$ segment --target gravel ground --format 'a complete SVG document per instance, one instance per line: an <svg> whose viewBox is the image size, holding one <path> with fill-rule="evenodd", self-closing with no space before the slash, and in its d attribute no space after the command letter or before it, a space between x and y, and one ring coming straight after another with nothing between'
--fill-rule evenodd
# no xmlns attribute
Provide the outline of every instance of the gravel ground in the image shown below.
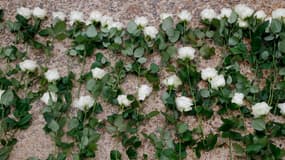
<svg viewBox="0 0 285 160"><path fill-rule="evenodd" d="M205 8L210 7L218 11L223 7L231 7L239 3L244 3L256 9L264 9L268 15L272 10L281 7L285 7L285 1L281 0L251 0L247 1L243 0L218 0L214 1L204 0L178 0L134 0L130 1L124 0L37 0L0 0L0 6L5 9L5 19L11 19L15 16L16 8L23 6L32 8L38 6L47 9L50 16L52 11L64 11L66 14L73 10L83 11L86 16L94 9L98 10L105 14L112 16L114 19L125 23L136 16L148 16L151 25L158 25L160 13L166 12L171 13L177 13L183 9L186 9L192 13L193 17L193 21L191 25L198 25L200 11ZM10 160L22 160L32 156L44 159L51 153L56 153L56 148L48 135L46 135L42 129L45 123L41 111L44 105L40 102L35 102L32 109L33 119L32 124L27 130L21 131L16 134L18 141L11 154ZM68 40L63 43L56 43L53 55L49 62L45 62L42 54L35 50L31 50L29 54L31 58L35 60L39 63L43 63L49 68L57 67L63 77L66 73L68 65L77 74L80 70L80 64L64 54L69 45ZM109 159L109 154L111 150L116 149L124 151L119 141L115 139L108 133L103 133L99 142L99 146L95 160L105 160ZM165 88L157 92L153 93L143 104L143 111L148 112L156 109L163 111L165 108L160 98ZM203 152L200 159L223 160L229 159L229 148L225 145L208 152ZM131 94L135 91L137 86L147 80L138 78L132 75L128 75L122 87L125 92ZM163 127L164 120L162 116L157 116L142 126L139 130L146 133L150 133L155 131L157 127ZM218 126L222 123L219 116L215 115L212 119L204 122L203 126L207 134L211 131L215 132ZM144 140L142 146L139 150L140 157L145 153L149 154L149 159L154 159L154 147L148 141ZM117 111L114 107L102 102L104 112L98 116L102 119ZM0 42L1 46L11 44L14 37L7 33L0 33ZM203 68L206 66L215 66L219 61L218 53L213 59L207 61L203 61L198 65ZM195 127L197 121L194 117L187 118L182 120L188 122L190 128ZM111 54L105 51L105 55L113 62L118 58L123 58ZM93 62L95 57L91 57L87 62L86 71L90 68L90 64ZM194 153L189 150L187 159L195 159ZM160 62L159 57L152 57L152 61ZM163 78L167 76L167 73L163 72L159 75ZM281 144L285 144L284 140L279 140ZM123 151L123 159L127 159L125 155ZM6 67L1 63L0 68ZM219 140L219 143L222 144L224 140ZM83 87L82 93L86 93Z"/></svg>

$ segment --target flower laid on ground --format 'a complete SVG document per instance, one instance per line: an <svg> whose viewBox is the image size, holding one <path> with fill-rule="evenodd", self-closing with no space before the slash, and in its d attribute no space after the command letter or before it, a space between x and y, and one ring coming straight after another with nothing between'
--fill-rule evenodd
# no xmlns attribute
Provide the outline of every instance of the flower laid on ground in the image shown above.
<svg viewBox="0 0 285 160"><path fill-rule="evenodd" d="M235 93L233 97L232 98L231 102L238 105L242 106L244 104L243 100L244 98L244 94L242 93L237 93L239 92Z"/></svg>
<svg viewBox="0 0 285 160"><path fill-rule="evenodd" d="M56 93L52 92L45 92L41 98L41 101L45 103L47 106L49 103L50 102L56 102L58 97L57 97Z"/></svg>
<svg viewBox="0 0 285 160"><path fill-rule="evenodd" d="M121 106L125 106L126 107L131 105L132 101L127 98L127 95L119 95L117 98L118 104Z"/></svg>
<svg viewBox="0 0 285 160"><path fill-rule="evenodd" d="M113 24L113 18L107 15L103 15L101 18L100 22L103 27L109 26L112 22Z"/></svg>
<svg viewBox="0 0 285 160"><path fill-rule="evenodd" d="M97 67L91 70L93 78L97 79L101 79L105 76L107 72L104 70L100 68Z"/></svg>
<svg viewBox="0 0 285 160"><path fill-rule="evenodd" d="M97 11L93 11L90 13L89 20L93 22L93 21L97 22L101 22L101 21L103 14L101 12Z"/></svg>
<svg viewBox="0 0 285 160"><path fill-rule="evenodd" d="M244 4L239 4L234 7L234 11L238 14L239 18L244 20L245 19L253 15L254 11L253 9Z"/></svg>
<svg viewBox="0 0 285 160"><path fill-rule="evenodd" d="M184 59L182 60L187 59L193 60L195 56L195 49L191 47L182 47L178 49L178 58L180 59Z"/></svg>
<svg viewBox="0 0 285 160"><path fill-rule="evenodd" d="M219 15L218 16L219 19L224 18L229 18L230 17L232 13L232 9L230 8L222 8Z"/></svg>
<svg viewBox="0 0 285 160"><path fill-rule="evenodd" d="M261 103L256 103L256 104L252 106L252 114L253 114L255 118L257 118L261 116L266 115L270 112L271 108L266 102L259 102Z"/></svg>
<svg viewBox="0 0 285 160"><path fill-rule="evenodd" d="M214 77L210 80L211 87L214 89L217 89L221 87L225 86L225 79L223 75L218 75Z"/></svg>
<svg viewBox="0 0 285 160"><path fill-rule="evenodd" d="M72 11L71 10L69 19L70 21L70 25L72 25L76 22L84 22L84 14L82 12L76 11Z"/></svg>
<svg viewBox="0 0 285 160"><path fill-rule="evenodd" d="M173 16L173 14L169 13L161 13L160 16L160 20L162 21L167 18L170 17L172 18Z"/></svg>
<svg viewBox="0 0 285 160"><path fill-rule="evenodd" d="M217 12L216 14L215 10L211 9L207 9L209 8L202 10L202 13L201 11L200 15L202 19L202 20L206 20L211 21L215 18L217 18Z"/></svg>
<svg viewBox="0 0 285 160"><path fill-rule="evenodd" d="M190 107L194 104L193 103L192 99L189 98L184 96L179 96L181 97L176 97L175 101L177 109L178 109L178 111L182 112L186 112L192 110L192 107Z"/></svg>
<svg viewBox="0 0 285 160"><path fill-rule="evenodd" d="M254 17L255 17L260 20L265 20L266 16L267 17L266 13L262 10L258 10L260 11L255 12Z"/></svg>
<svg viewBox="0 0 285 160"><path fill-rule="evenodd" d="M124 27L123 23L119 22L113 22L109 24L108 27L109 30L113 28L116 28L118 30L122 30L123 26Z"/></svg>
<svg viewBox="0 0 285 160"><path fill-rule="evenodd" d="M158 30L153 26L147 26L149 27L145 27L143 31L146 37L147 36L151 38L151 39L155 39L157 34L158 34Z"/></svg>
<svg viewBox="0 0 285 160"><path fill-rule="evenodd" d="M148 19L146 17L142 16L140 17L135 17L134 23L135 22L138 26L145 27L148 23Z"/></svg>
<svg viewBox="0 0 285 160"><path fill-rule="evenodd" d="M44 73L45 77L48 81L49 82L55 81L59 79L60 77L59 73L57 69L49 69L48 71Z"/></svg>
<svg viewBox="0 0 285 160"><path fill-rule="evenodd" d="M240 19L238 19L238 23L239 27L243 28L247 28L248 26L248 22L244 20Z"/></svg>
<svg viewBox="0 0 285 160"><path fill-rule="evenodd" d="M285 103L280 103L277 105L280 110L280 113L283 115L285 115Z"/></svg>
<svg viewBox="0 0 285 160"><path fill-rule="evenodd" d="M5 93L5 90L1 90L0 88L0 102L1 100L2 95Z"/></svg>
<svg viewBox="0 0 285 160"><path fill-rule="evenodd" d="M214 68L207 67L207 68L201 70L201 78L204 80L210 80L216 76L218 75L218 73L216 69Z"/></svg>
<svg viewBox="0 0 285 160"><path fill-rule="evenodd" d="M24 61L19 63L19 66L22 71L30 71L31 72L35 71L38 66L38 65L35 61L31 60L26 60Z"/></svg>
<svg viewBox="0 0 285 160"><path fill-rule="evenodd" d="M149 86L144 84L145 85L141 85L138 90L138 100L142 101L151 94L152 90L153 90L152 87Z"/></svg>
<svg viewBox="0 0 285 160"><path fill-rule="evenodd" d="M41 19L44 19L46 17L47 13L47 11L46 10L39 7L35 7L37 8L34 8L32 13L34 17Z"/></svg>
<svg viewBox="0 0 285 160"><path fill-rule="evenodd" d="M192 17L191 13L186 10L182 10L177 16L179 17L180 21L184 21L189 22L191 21Z"/></svg>
<svg viewBox="0 0 285 160"><path fill-rule="evenodd" d="M272 18L275 19L284 19L285 17L285 8L277 8L279 9L274 9L276 10L272 11Z"/></svg>
<svg viewBox="0 0 285 160"><path fill-rule="evenodd" d="M167 86L173 86L175 88L180 87L178 86L182 85L182 81L180 79L177 75L173 75L169 77L164 80L163 79L163 84L165 84Z"/></svg>
<svg viewBox="0 0 285 160"><path fill-rule="evenodd" d="M87 95L88 96L82 96L78 99L77 99L73 102L73 106L76 108L81 109L79 110L85 111L89 109L93 106L95 101L92 97Z"/></svg>
<svg viewBox="0 0 285 160"><path fill-rule="evenodd" d="M18 8L17 9L17 14L22 16L27 19L30 19L32 15L32 11L28 8L22 7Z"/></svg>
<svg viewBox="0 0 285 160"><path fill-rule="evenodd" d="M66 14L63 12L53 12L52 14L53 20L57 20L56 19L58 20L65 21L66 17Z"/></svg>

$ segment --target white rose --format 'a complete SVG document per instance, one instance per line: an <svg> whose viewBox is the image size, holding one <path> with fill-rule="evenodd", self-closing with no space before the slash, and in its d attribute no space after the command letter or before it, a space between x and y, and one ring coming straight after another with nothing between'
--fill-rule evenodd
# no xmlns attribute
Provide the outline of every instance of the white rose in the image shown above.
<svg viewBox="0 0 285 160"><path fill-rule="evenodd" d="M279 110L280 108L280 113L283 115L285 115L285 103L279 103L278 106ZM1 97L1 96L0 95L0 97Z"/></svg>
<svg viewBox="0 0 285 160"><path fill-rule="evenodd" d="M190 22L192 18L192 17L191 13L186 10L183 10L177 15L181 21L185 21Z"/></svg>
<svg viewBox="0 0 285 160"><path fill-rule="evenodd" d="M254 15L254 17L255 17L260 20L264 20L265 19L267 15L266 14L263 10L261 10L257 11Z"/></svg>
<svg viewBox="0 0 285 160"><path fill-rule="evenodd" d="M279 9L274 9L276 10L272 11L272 18L275 19L283 19L285 16L285 8L277 8Z"/></svg>
<svg viewBox="0 0 285 160"><path fill-rule="evenodd" d="M207 67L206 69L202 69L201 74L201 78L204 80L209 80L217 76L218 74L217 70L215 68L211 68Z"/></svg>
<svg viewBox="0 0 285 160"><path fill-rule="evenodd" d="M147 26L149 27L145 27L143 31L144 31L145 36L149 36L150 38L155 39L157 34L158 34L158 30L153 26Z"/></svg>
<svg viewBox="0 0 285 160"><path fill-rule="evenodd" d="M217 18L217 12L216 14L215 10L211 9L204 9L200 14L200 15L202 19L203 20L207 20L212 21L212 19Z"/></svg>
<svg viewBox="0 0 285 160"><path fill-rule="evenodd" d="M169 13L161 13L160 16L160 20L162 21L167 18L170 17L172 18L173 16L173 14Z"/></svg>
<svg viewBox="0 0 285 160"><path fill-rule="evenodd" d="M219 89L217 88L225 86L225 80L223 75L218 75L214 77L212 77L214 78L210 80L211 87L214 89Z"/></svg>
<svg viewBox="0 0 285 160"><path fill-rule="evenodd" d="M22 16L27 19L31 18L32 12L29 8L21 7L19 8L17 8L17 14Z"/></svg>
<svg viewBox="0 0 285 160"><path fill-rule="evenodd" d="M190 60L194 59L195 55L195 49L191 47L182 47L178 49L178 58L181 59L185 59L189 58Z"/></svg>
<svg viewBox="0 0 285 160"><path fill-rule="evenodd" d="M191 107L193 104L192 98L191 100L190 98L183 96L179 97L176 97L175 101L177 109L181 112L186 112L192 110L192 107Z"/></svg>
<svg viewBox="0 0 285 160"><path fill-rule="evenodd" d="M135 17L134 23L135 22L138 26L145 27L148 23L148 19L146 17L142 16L140 17Z"/></svg>
<svg viewBox="0 0 285 160"><path fill-rule="evenodd" d="M248 26L248 22L239 18L238 21L238 23L239 27L243 28L247 28Z"/></svg>
<svg viewBox="0 0 285 160"><path fill-rule="evenodd" d="M69 19L70 19L70 24L72 25L76 22L84 22L84 16L82 12L76 11L71 11Z"/></svg>
<svg viewBox="0 0 285 160"><path fill-rule="evenodd" d="M41 101L45 103L47 105L48 105L50 101L55 102L56 102L58 97L57 97L56 93L52 92L45 92L41 98Z"/></svg>
<svg viewBox="0 0 285 160"><path fill-rule="evenodd" d="M244 94L242 93L235 93L233 97L232 98L231 102L238 105L242 106L244 103L243 104Z"/></svg>
<svg viewBox="0 0 285 160"><path fill-rule="evenodd" d="M47 13L48 12L44 9L39 8L41 7L36 7L35 9L34 7L33 13L32 13L34 17L41 19L44 19L46 17Z"/></svg>
<svg viewBox="0 0 285 160"><path fill-rule="evenodd" d="M94 104L95 101L92 97L88 96L81 96L80 98L75 100L73 104L74 107L79 109L83 111L90 109Z"/></svg>
<svg viewBox="0 0 285 160"><path fill-rule="evenodd" d="M181 84L182 86L182 82L178 76L174 75L173 75L169 77L164 80L163 79L163 83L167 86L172 86L176 88L180 86Z"/></svg>
<svg viewBox="0 0 285 160"><path fill-rule="evenodd" d="M127 95L119 95L117 98L118 104L122 106L125 106L126 107L131 105L132 101L130 101L127 97Z"/></svg>
<svg viewBox="0 0 285 160"><path fill-rule="evenodd" d="M113 23L113 18L109 16L105 15L103 17L102 15L101 21L100 21L102 26L108 26Z"/></svg>
<svg viewBox="0 0 285 160"><path fill-rule="evenodd" d="M124 27L123 23L119 22L113 22L109 24L108 27L109 31L111 28L116 28L118 30L122 30L123 26Z"/></svg>
<svg viewBox="0 0 285 160"><path fill-rule="evenodd" d="M141 85L138 90L138 99L142 101L151 94L152 90L153 90L152 87L151 87L147 85Z"/></svg>
<svg viewBox="0 0 285 160"><path fill-rule="evenodd" d="M230 8L222 8L220 14L218 16L219 19L224 18L224 17L229 18L230 17L232 13L232 9Z"/></svg>
<svg viewBox="0 0 285 160"><path fill-rule="evenodd" d="M256 103L256 104L252 106L252 113L256 118L261 116L264 115L268 114L270 112L271 108L266 102L262 102L260 103Z"/></svg>
<svg viewBox="0 0 285 160"><path fill-rule="evenodd" d="M102 69L101 69L97 67L91 70L93 78L97 79L101 79L105 76L107 72Z"/></svg>
<svg viewBox="0 0 285 160"><path fill-rule="evenodd" d="M31 60L26 60L20 63L19 64L20 69L23 71L32 71L30 72L37 70L35 69L39 66L38 65L35 61Z"/></svg>
<svg viewBox="0 0 285 160"><path fill-rule="evenodd" d="M238 14L239 18L244 19L249 17L252 16L253 12L254 14L254 10L246 5L244 4L239 4L235 6L234 9L237 14Z"/></svg>
<svg viewBox="0 0 285 160"><path fill-rule="evenodd" d="M57 69L49 69L48 71L44 73L45 76L49 83L50 82L55 81L59 79L60 77L59 73Z"/></svg>
<svg viewBox="0 0 285 160"><path fill-rule="evenodd" d="M1 90L0 88L0 102L1 100L2 95L5 93L5 90Z"/></svg>
<svg viewBox="0 0 285 160"><path fill-rule="evenodd" d="M90 14L89 19L90 21L101 22L102 16L103 16L101 12L97 11L92 11Z"/></svg>
<svg viewBox="0 0 285 160"><path fill-rule="evenodd" d="M52 14L53 20L59 19L57 20L65 21L66 16L65 13L61 12L53 12Z"/></svg>

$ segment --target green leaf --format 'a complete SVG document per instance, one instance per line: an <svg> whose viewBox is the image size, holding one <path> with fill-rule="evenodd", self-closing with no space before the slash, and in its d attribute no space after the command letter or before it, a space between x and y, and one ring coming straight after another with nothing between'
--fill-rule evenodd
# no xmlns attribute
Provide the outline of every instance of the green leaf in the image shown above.
<svg viewBox="0 0 285 160"><path fill-rule="evenodd" d="M201 89L200 91L200 95L204 98L206 98L210 97L210 93L208 89Z"/></svg>
<svg viewBox="0 0 285 160"><path fill-rule="evenodd" d="M53 132L57 132L59 130L59 126L57 122L54 120L50 120L52 121L48 124L48 128L52 130Z"/></svg>
<svg viewBox="0 0 285 160"><path fill-rule="evenodd" d="M87 28L86 33L87 37L92 38L96 37L97 33L96 29L94 25L91 25Z"/></svg>
<svg viewBox="0 0 285 160"><path fill-rule="evenodd" d="M279 73L279 75L284 76L285 74L285 68L280 68Z"/></svg>
<svg viewBox="0 0 285 160"><path fill-rule="evenodd" d="M272 32L273 33L277 33L281 32L282 27L282 23L278 20L276 19L272 19L270 28Z"/></svg>
<svg viewBox="0 0 285 160"><path fill-rule="evenodd" d="M133 21L130 21L127 25L127 29L128 33L132 34L136 34L138 32L137 28L137 24Z"/></svg>
<svg viewBox="0 0 285 160"><path fill-rule="evenodd" d="M168 30L173 28L173 21L171 17L167 17L169 18L164 19L162 23L162 28L164 31L168 31Z"/></svg>
<svg viewBox="0 0 285 160"><path fill-rule="evenodd" d="M117 150L112 150L110 153L110 159L113 160L121 160L122 158L121 157L121 153Z"/></svg>
<svg viewBox="0 0 285 160"><path fill-rule="evenodd" d="M280 52L285 53L285 40L281 40L283 41L278 42L278 48Z"/></svg>
<svg viewBox="0 0 285 160"><path fill-rule="evenodd" d="M184 123L178 123L176 127L179 134L181 134L187 131L188 129L188 125Z"/></svg>
<svg viewBox="0 0 285 160"><path fill-rule="evenodd" d="M232 12L232 13L228 19L228 23L232 24L236 22L238 17L238 15L234 12Z"/></svg>
<svg viewBox="0 0 285 160"><path fill-rule="evenodd" d="M1 97L0 102L0 104L7 105L5 106L11 105L14 101L14 95L13 91L9 90L8 90L5 92L4 93Z"/></svg>
<svg viewBox="0 0 285 160"><path fill-rule="evenodd" d="M263 119L259 118L257 119L253 119L252 122L252 126L255 130L260 131L261 131L265 130L266 126L265 121Z"/></svg>
<svg viewBox="0 0 285 160"><path fill-rule="evenodd" d="M212 57L215 53L215 51L214 47L210 47L206 44L202 46L199 51L203 58L207 59L211 58L211 55Z"/></svg>
<svg viewBox="0 0 285 160"><path fill-rule="evenodd" d="M159 72L159 66L157 64L153 63L150 65L150 71L153 75L154 74Z"/></svg>
<svg viewBox="0 0 285 160"><path fill-rule="evenodd" d="M144 48L142 47L138 47L140 48L135 49L134 53L134 57L138 58L143 56L144 54Z"/></svg>

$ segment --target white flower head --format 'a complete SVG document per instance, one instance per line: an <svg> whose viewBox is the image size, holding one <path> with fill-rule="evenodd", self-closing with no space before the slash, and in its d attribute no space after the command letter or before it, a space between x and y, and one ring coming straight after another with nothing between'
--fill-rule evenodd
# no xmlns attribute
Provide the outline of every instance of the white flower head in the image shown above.
<svg viewBox="0 0 285 160"><path fill-rule="evenodd" d="M194 104L193 103L192 99L189 98L184 96L179 96L181 97L176 97L175 101L177 109L178 109L178 111L182 112L186 112L192 110L192 107L190 107Z"/></svg>
<svg viewBox="0 0 285 160"><path fill-rule="evenodd" d="M247 28L249 24L248 23L246 20L243 20L239 18L238 21L238 23L239 27L243 28Z"/></svg>
<svg viewBox="0 0 285 160"><path fill-rule="evenodd" d="M253 15L254 11L253 9L244 4L239 4L235 6L234 9L237 14L238 14L239 18L244 19L245 19Z"/></svg>
<svg viewBox="0 0 285 160"><path fill-rule="evenodd" d="M39 7L37 7L33 9L33 13L32 13L34 17L41 19L44 19L46 17L47 13L47 11L46 10Z"/></svg>
<svg viewBox="0 0 285 160"><path fill-rule="evenodd" d="M148 19L146 17L142 16L140 17L135 17L134 23L135 22L138 26L145 27L148 23Z"/></svg>
<svg viewBox="0 0 285 160"><path fill-rule="evenodd" d="M244 94L242 93L237 93L239 92L235 93L233 97L232 98L231 102L240 106L241 106L245 103L243 101L244 97Z"/></svg>
<svg viewBox="0 0 285 160"><path fill-rule="evenodd" d="M104 27L107 26L111 25L113 22L113 18L107 15L103 15L105 16L102 16L101 21L100 21L102 26Z"/></svg>
<svg viewBox="0 0 285 160"><path fill-rule="evenodd" d="M155 39L157 34L158 34L158 30L153 26L147 26L149 27L145 27L143 31L145 35L146 36L151 37L149 38Z"/></svg>
<svg viewBox="0 0 285 160"><path fill-rule="evenodd" d="M32 14L32 12L29 8L21 7L19 8L17 8L17 14L22 16L27 19L30 19Z"/></svg>
<svg viewBox="0 0 285 160"><path fill-rule="evenodd" d="M59 79L60 77L59 73L57 69L49 69L48 71L44 73L45 77L48 81L49 82L55 81Z"/></svg>
<svg viewBox="0 0 285 160"><path fill-rule="evenodd" d="M20 63L19 64L20 69L23 71L31 71L31 72L35 71L38 66L38 65L35 61L31 60L26 60Z"/></svg>
<svg viewBox="0 0 285 160"><path fill-rule="evenodd" d="M253 114L255 118L265 115L266 115L270 112L271 108L266 102L259 102L261 103L256 103L256 104L252 106L252 114Z"/></svg>
<svg viewBox="0 0 285 160"><path fill-rule="evenodd" d="M219 19L224 18L229 18L230 17L232 13L232 9L230 8L222 8L220 14L218 16Z"/></svg>
<svg viewBox="0 0 285 160"><path fill-rule="evenodd" d="M280 103L277 105L280 110L280 113L283 115L285 115L285 103Z"/></svg>
<svg viewBox="0 0 285 160"><path fill-rule="evenodd" d="M211 87L214 89L217 89L221 87L225 86L225 79L223 75L218 75L214 77L210 80Z"/></svg>
<svg viewBox="0 0 285 160"><path fill-rule="evenodd" d="M200 15L202 19L203 20L207 20L211 21L215 18L217 18L217 12L216 14L215 10L206 8L207 9L202 10L202 13L201 11Z"/></svg>
<svg viewBox="0 0 285 160"><path fill-rule="evenodd" d="M202 69L201 74L201 78L204 80L210 80L218 75L218 73L216 69L214 68L207 67L206 69Z"/></svg>
<svg viewBox="0 0 285 160"><path fill-rule="evenodd" d="M255 12L254 17L255 17L260 20L265 20L266 16L267 16L265 12L262 10L258 10L260 11Z"/></svg>
<svg viewBox="0 0 285 160"><path fill-rule="evenodd" d="M272 18L275 19L281 19L285 18L285 8L277 8L279 9L274 9L276 10L272 11Z"/></svg>
<svg viewBox="0 0 285 160"><path fill-rule="evenodd" d="M105 76L107 72L100 68L97 67L91 70L93 78L97 79L101 79Z"/></svg>
<svg viewBox="0 0 285 160"><path fill-rule="evenodd" d="M70 18L69 16L70 22L71 26L72 25L76 22L84 22L84 14L82 12L76 11L71 11L70 14Z"/></svg>
<svg viewBox="0 0 285 160"><path fill-rule="evenodd" d="M169 17L172 18L173 16L173 14L169 13L161 13L160 16L160 20L162 21L167 18Z"/></svg>
<svg viewBox="0 0 285 160"><path fill-rule="evenodd" d="M149 86L144 84L145 85L141 85L138 90L138 99L142 101L151 94L152 90L153 90L152 87Z"/></svg>
<svg viewBox="0 0 285 160"><path fill-rule="evenodd" d="M1 90L0 88L0 102L1 100L2 95L5 93L5 90Z"/></svg>
<svg viewBox="0 0 285 160"><path fill-rule="evenodd" d="M93 106L95 101L92 97L87 95L88 96L82 96L78 99L77 99L73 102L73 106L76 108L81 109L79 110L85 111L89 109Z"/></svg>
<svg viewBox="0 0 285 160"><path fill-rule="evenodd" d="M58 20L65 21L66 17L66 14L63 12L53 12L52 14L53 20L57 20L56 19Z"/></svg>
<svg viewBox="0 0 285 160"><path fill-rule="evenodd" d="M118 104L121 106L125 106L126 107L131 105L132 101L127 98L127 95L119 95L117 98Z"/></svg>
<svg viewBox="0 0 285 160"><path fill-rule="evenodd" d="M167 86L172 86L176 88L180 86L181 84L182 86L182 81L180 79L177 75L173 75L169 77L164 80L163 79L163 84L165 84Z"/></svg>
<svg viewBox="0 0 285 160"><path fill-rule="evenodd" d="M102 16L103 16L101 12L97 11L92 11L90 14L89 19L90 21L101 22Z"/></svg>
<svg viewBox="0 0 285 160"><path fill-rule="evenodd" d="M191 60L193 60L195 56L195 49L191 47L182 47L178 49L178 58L181 59L187 59L187 58Z"/></svg>
<svg viewBox="0 0 285 160"><path fill-rule="evenodd" d="M192 18L192 17L191 13L186 10L183 10L177 15L181 21L185 21L190 22Z"/></svg>
<svg viewBox="0 0 285 160"><path fill-rule="evenodd" d="M111 28L116 28L118 30L122 30L123 26L124 27L123 23L119 22L113 22L109 24L108 27L109 31Z"/></svg>
<svg viewBox="0 0 285 160"><path fill-rule="evenodd" d="M45 92L41 98L41 101L45 103L47 105L51 102L56 102L58 97L57 97L56 93L52 92Z"/></svg>

